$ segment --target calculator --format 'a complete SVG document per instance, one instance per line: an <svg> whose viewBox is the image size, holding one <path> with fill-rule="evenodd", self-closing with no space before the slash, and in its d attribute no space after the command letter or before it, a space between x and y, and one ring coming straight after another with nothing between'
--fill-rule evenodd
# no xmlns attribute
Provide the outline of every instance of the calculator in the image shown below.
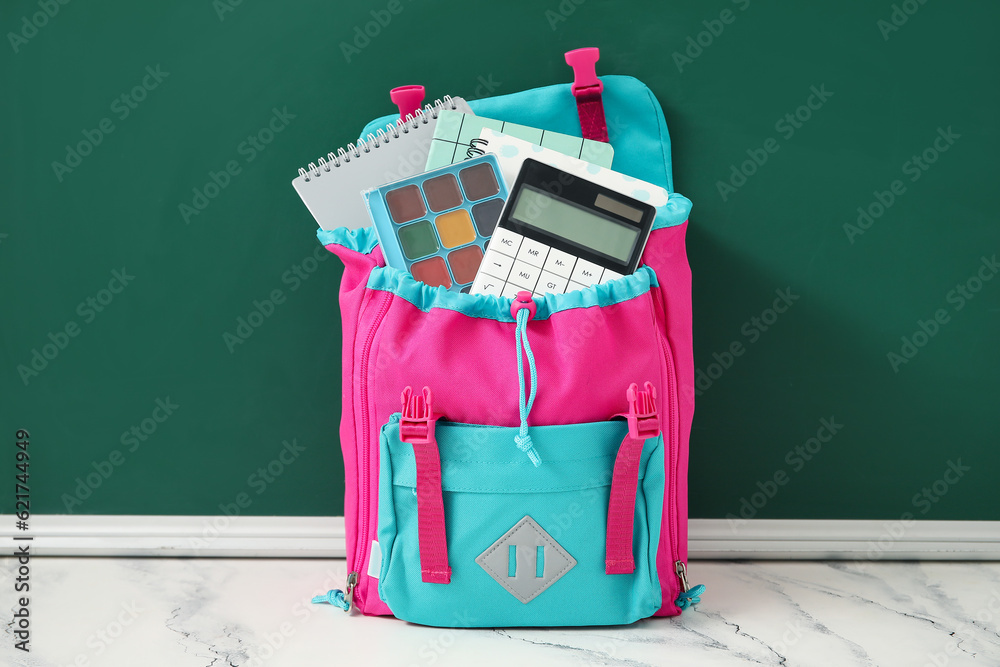
<svg viewBox="0 0 1000 667"><path fill-rule="evenodd" d="M470 293L514 298L520 291L530 291L533 296L564 293L612 280L634 272L638 265L655 217L655 207L577 176L529 158L523 164L490 240Z"/></svg>

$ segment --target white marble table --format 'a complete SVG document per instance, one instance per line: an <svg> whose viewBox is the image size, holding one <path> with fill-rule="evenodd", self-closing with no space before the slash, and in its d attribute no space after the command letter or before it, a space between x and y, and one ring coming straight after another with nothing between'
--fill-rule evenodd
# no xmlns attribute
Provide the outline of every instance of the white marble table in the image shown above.
<svg viewBox="0 0 1000 667"><path fill-rule="evenodd" d="M227 667L342 665L442 666L615 665L870 665L889 666L1000 665L1000 563L871 563L861 571L848 562L692 562L692 580L709 586L700 606L679 618L646 620L631 626L563 629L458 630L419 627L392 619L349 616L332 606L308 604L312 594L344 584L344 560L35 558L31 564L31 653L13 650L10 624L16 563L8 558L0 562L0 597L6 618L0 665Z"/></svg>

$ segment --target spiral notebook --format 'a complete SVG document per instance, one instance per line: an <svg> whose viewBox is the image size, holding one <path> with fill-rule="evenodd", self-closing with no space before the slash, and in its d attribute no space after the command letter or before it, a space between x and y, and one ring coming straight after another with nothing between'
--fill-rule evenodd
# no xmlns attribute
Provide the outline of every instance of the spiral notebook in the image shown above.
<svg viewBox="0 0 1000 667"><path fill-rule="evenodd" d="M427 158L440 112L446 109L472 114L472 110L462 98L446 96L442 99L425 106L404 122L392 123L354 144L339 149L298 170L300 174L291 183L321 228L328 229L345 226L352 229L369 226L371 221L360 192L424 172Z"/></svg>

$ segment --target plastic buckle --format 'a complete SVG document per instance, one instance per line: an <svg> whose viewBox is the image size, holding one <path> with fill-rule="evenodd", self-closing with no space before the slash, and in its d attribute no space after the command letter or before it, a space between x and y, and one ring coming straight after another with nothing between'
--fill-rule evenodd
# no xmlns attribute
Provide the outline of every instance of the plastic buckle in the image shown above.
<svg viewBox="0 0 1000 667"><path fill-rule="evenodd" d="M565 59L568 65L574 69L574 82L571 89L574 96L578 96L583 92L600 94L603 90L603 84L596 75L596 63L599 58L599 49L595 47L586 47L565 52Z"/></svg>
<svg viewBox="0 0 1000 667"><path fill-rule="evenodd" d="M402 409L399 431L401 441L412 444L425 444L430 442L434 427L434 423L439 417L433 414L431 389L425 386L422 391L422 395L414 394L411 387L407 386L401 394Z"/></svg>
<svg viewBox="0 0 1000 667"><path fill-rule="evenodd" d="M425 88L421 85L409 85L393 88L390 92L390 98L392 102L396 104L399 110L400 121L404 121L409 114L412 118L421 106L425 97Z"/></svg>
<svg viewBox="0 0 1000 667"><path fill-rule="evenodd" d="M510 312L515 321L517 320L517 314L521 309L527 309L529 314L528 320L532 320L537 311L537 305L533 299L530 291L523 290L518 292L511 305Z"/></svg>
<svg viewBox="0 0 1000 667"><path fill-rule="evenodd" d="M660 423L656 403L656 389L648 380L645 385L645 390L639 391L637 383L632 383L627 391L627 398L629 405L629 411L626 415L630 437L634 439L645 439L657 436L660 432Z"/></svg>

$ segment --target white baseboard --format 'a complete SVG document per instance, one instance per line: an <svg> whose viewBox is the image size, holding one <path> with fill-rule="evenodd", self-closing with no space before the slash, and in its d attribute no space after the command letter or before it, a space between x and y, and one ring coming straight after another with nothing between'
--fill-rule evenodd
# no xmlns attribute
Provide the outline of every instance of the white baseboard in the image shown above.
<svg viewBox="0 0 1000 667"><path fill-rule="evenodd" d="M15 538L31 537L31 554L39 556L116 556L337 558L345 556L344 517L160 516L31 515L29 532L16 531L14 515L0 515L0 543L4 553L13 553L14 545L25 543ZM903 524L898 521L810 520L751 520L736 526L724 519L692 519L689 523L689 555L690 559L913 560L1000 560L1000 522L922 521Z"/></svg>
<svg viewBox="0 0 1000 667"><path fill-rule="evenodd" d="M14 529L16 519L11 515L0 515L0 543L5 553L14 553L6 548L17 538L32 536L31 553L41 556L127 556L198 557L305 557L332 558L345 556L344 517L180 516L109 515L34 515L30 517L30 531L24 532Z"/></svg>
<svg viewBox="0 0 1000 667"><path fill-rule="evenodd" d="M725 519L692 519L689 523L689 559L903 560L1000 560L1000 521L938 521L818 520L749 520L736 525Z"/></svg>

